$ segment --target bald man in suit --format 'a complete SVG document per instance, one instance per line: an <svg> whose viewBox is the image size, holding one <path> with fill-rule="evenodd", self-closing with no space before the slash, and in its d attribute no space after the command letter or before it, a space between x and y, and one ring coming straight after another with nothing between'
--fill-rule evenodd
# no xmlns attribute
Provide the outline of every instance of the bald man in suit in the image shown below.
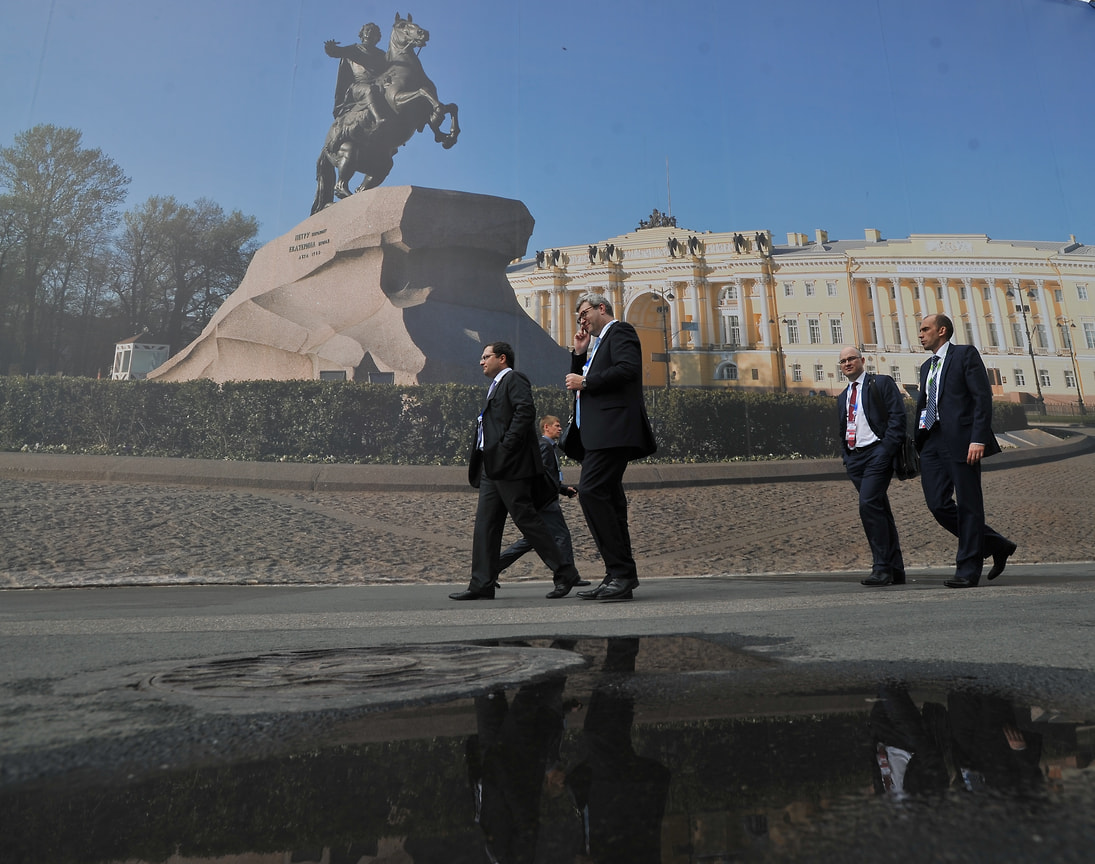
<svg viewBox="0 0 1095 864"><path fill-rule="evenodd" d="M986 577L991 581L1000 575L1017 546L985 524L980 461L1001 451L991 427L992 395L987 373L978 351L972 346L951 343L955 325L947 315L925 316L918 331L922 347L933 354L921 367L916 443L920 453L921 482L928 507L939 524L959 539L955 576L944 583L948 588L967 588L979 585L984 558L992 556L993 565Z"/></svg>

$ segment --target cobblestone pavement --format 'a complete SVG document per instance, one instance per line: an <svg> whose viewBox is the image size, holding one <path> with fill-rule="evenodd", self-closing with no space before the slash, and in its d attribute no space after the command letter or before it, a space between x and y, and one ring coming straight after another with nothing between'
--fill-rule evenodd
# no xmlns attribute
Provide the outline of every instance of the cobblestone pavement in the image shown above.
<svg viewBox="0 0 1095 864"><path fill-rule="evenodd" d="M0 479L0 587L15 588L151 584L313 584L464 583L470 569L470 541L476 498L472 492L299 493L195 488L165 484L77 483ZM835 480L646 490L629 492L631 530L641 576L658 577L716 574L784 574L869 570L870 559L850 481ZM1019 543L1013 562L1089 561L1095 556L1094 453L1050 463L989 472L984 475L987 514L991 526ZM947 568L953 564L955 540L935 524L924 505L919 482L893 483L891 496L908 568ZM576 501L562 501L572 530L578 566L586 577L600 579L600 566ZM502 575L504 581L550 579L547 569L531 554ZM510 525L506 540L517 536Z"/></svg>

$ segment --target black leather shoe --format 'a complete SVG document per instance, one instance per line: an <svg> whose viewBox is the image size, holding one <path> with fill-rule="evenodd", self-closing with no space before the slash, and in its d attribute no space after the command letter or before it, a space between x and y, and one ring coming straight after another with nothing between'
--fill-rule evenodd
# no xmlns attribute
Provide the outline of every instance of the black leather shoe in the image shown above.
<svg viewBox="0 0 1095 864"><path fill-rule="evenodd" d="M1004 570L1006 566L1008 558L1015 552L1017 547L1015 543L1009 541L1003 549L993 554L993 565L987 574L987 579L990 581L998 577Z"/></svg>
<svg viewBox="0 0 1095 864"><path fill-rule="evenodd" d="M956 578L955 579L945 580L944 585L949 588L968 588L977 587L978 583L976 580Z"/></svg>
<svg viewBox="0 0 1095 864"><path fill-rule="evenodd" d="M596 599L600 601L631 600L633 596L633 589L636 583L635 580L618 579L614 579L605 585Z"/></svg>
<svg viewBox="0 0 1095 864"><path fill-rule="evenodd" d="M575 593L577 597L584 600L597 599L608 584L603 582L591 590L579 591Z"/></svg>
<svg viewBox="0 0 1095 864"><path fill-rule="evenodd" d="M567 584L556 584L553 590L546 595L546 599L559 599L567 596L577 583L571 583Z"/></svg>
<svg viewBox="0 0 1095 864"><path fill-rule="evenodd" d="M463 601L484 599L493 600L495 595L493 587L482 591L474 591L469 589L462 592L452 593L448 595L451 600Z"/></svg>
<svg viewBox="0 0 1095 864"><path fill-rule="evenodd" d="M881 571L879 572L874 572L866 579L860 581L862 585L870 587L884 587L894 584L898 584L892 574L888 571ZM900 584L904 583L904 577Z"/></svg>
<svg viewBox="0 0 1095 864"><path fill-rule="evenodd" d="M592 583L588 580L580 579L574 583L574 587L585 587L590 585Z"/></svg>

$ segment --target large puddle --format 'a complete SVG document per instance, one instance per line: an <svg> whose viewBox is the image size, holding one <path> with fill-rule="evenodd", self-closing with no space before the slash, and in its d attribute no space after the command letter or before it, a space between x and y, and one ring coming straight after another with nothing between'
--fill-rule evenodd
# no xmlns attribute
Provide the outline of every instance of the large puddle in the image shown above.
<svg viewBox="0 0 1095 864"><path fill-rule="evenodd" d="M475 862L617 862L621 864L753 861L1089 861L1095 846L1095 733L1089 720L975 681L891 680L801 691L765 686L767 660L704 640L683 637L532 642L533 647L569 652L564 673L540 672L524 684L394 711L372 711L324 727L322 740L287 748L275 759L202 765L106 784L41 783L0 794L0 860L7 862L163 862L459 864Z"/></svg>

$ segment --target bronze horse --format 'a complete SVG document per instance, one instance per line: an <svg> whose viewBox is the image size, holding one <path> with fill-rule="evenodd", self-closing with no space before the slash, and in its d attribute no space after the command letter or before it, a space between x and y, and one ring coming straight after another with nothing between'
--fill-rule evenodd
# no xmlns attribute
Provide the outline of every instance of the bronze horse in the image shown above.
<svg viewBox="0 0 1095 864"><path fill-rule="evenodd" d="M364 100L341 111L331 125L322 151L317 161L317 189L311 212L316 213L333 203L336 197L341 199L350 196L349 181L356 172L365 176L354 192L374 188L384 181L392 169L394 155L413 135L429 125L437 142L447 149L455 145L459 134L458 111L456 104L444 104L439 101L435 86L425 73L416 52L428 43L429 32L414 23L410 14L404 19L397 13L389 39L386 68L374 79L373 86L379 98ZM451 119L449 132L442 129L446 115Z"/></svg>

